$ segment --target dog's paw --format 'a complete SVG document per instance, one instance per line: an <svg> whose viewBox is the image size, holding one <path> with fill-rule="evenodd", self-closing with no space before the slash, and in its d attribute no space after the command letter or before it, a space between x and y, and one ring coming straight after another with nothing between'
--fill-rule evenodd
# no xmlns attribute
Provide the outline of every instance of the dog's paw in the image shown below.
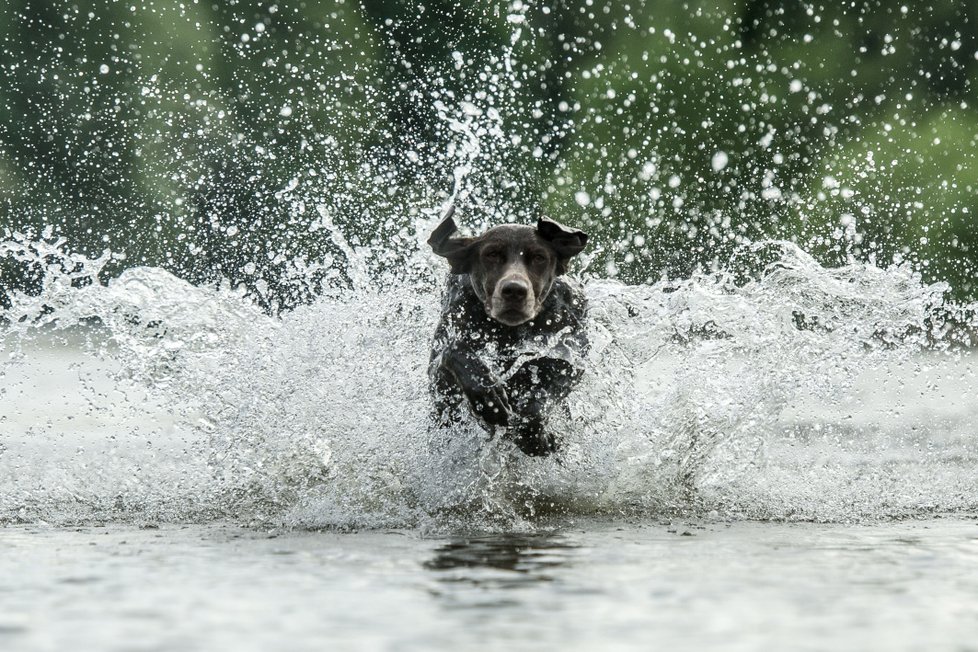
<svg viewBox="0 0 978 652"><path fill-rule="evenodd" d="M474 414L491 426L505 427L509 426L512 410L505 389L500 385L490 385L471 388L466 392Z"/></svg>
<svg viewBox="0 0 978 652"><path fill-rule="evenodd" d="M541 423L525 421L507 431L506 436L526 455L537 457L547 456L557 451L558 447L556 438L551 432L547 431Z"/></svg>

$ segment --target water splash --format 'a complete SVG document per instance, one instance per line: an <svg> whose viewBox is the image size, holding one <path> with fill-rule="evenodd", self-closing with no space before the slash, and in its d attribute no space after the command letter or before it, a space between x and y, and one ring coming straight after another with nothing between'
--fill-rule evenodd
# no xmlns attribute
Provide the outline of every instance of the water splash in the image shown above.
<svg viewBox="0 0 978 652"><path fill-rule="evenodd" d="M471 422L447 433L431 427L426 373L429 341L437 317L440 270L420 247L413 252L407 273L378 281L365 272L349 273L353 286L278 317L268 316L234 287L194 287L157 268L133 268L105 285L93 281L111 254L92 259L65 251L64 242L4 242L3 252L45 266L42 289L35 295L13 293L3 345L5 376L19 378L0 397L9 406L22 399L15 392L44 390L42 351L74 337L87 357L73 363L87 405L71 419L128 410L134 422L127 431L78 434L34 429L15 433L17 418L4 418L6 450L0 452L0 521L189 520L216 518L333 527L507 525L594 514L714 513L725 518L852 519L913 516L924 512L973 510L974 504L958 487L975 481L974 446L953 423L916 433L911 419L890 426L826 413L797 414L806 402L859 409L850 402L858 376L927 364L947 346L931 311L942 302L943 285L925 285L908 266L883 269L858 263L826 269L788 242L759 243L743 249L729 272L640 286L589 278L591 369L556 424L564 439L564 453L548 460L525 458L506 442L492 441ZM362 254L345 244L341 248L351 261ZM31 409L52 409L35 396ZM929 453L914 449L926 438Z"/></svg>
<svg viewBox="0 0 978 652"><path fill-rule="evenodd" d="M860 146L839 151L836 134L858 114L835 116L830 95L762 50L745 50L741 31L722 10L697 13L698 29L683 8L594 12L592 26L563 24L554 44L542 38L557 17L547 5L513 2L505 12L475 6L473 16L506 34L498 52L478 47L450 51L437 67L403 74L391 93L372 86L395 66L415 70L399 44L390 63L362 52L396 40L390 20L373 30L350 5L294 55L271 35L303 43L308 33L268 17L231 48L233 92L211 83L188 94L183 78L134 71L139 97L107 87L81 103L84 118L101 115L108 134L126 125L116 109L132 105L130 158L107 165L69 114L61 131L34 133L25 143L67 131L72 175L112 169L120 185L151 180L153 202L133 207L107 189L119 225L104 253L79 254L59 232L93 245L93 207L83 204L56 215L66 198L46 193L50 177L22 181L27 228L0 228L0 259L28 268L35 287L15 292L0 281L0 426L0 521L214 520L334 527L512 527L593 514L715 513L720 518L864 519L975 511L976 458L970 401L934 405L933 396L966 396L973 386L969 354L953 346L947 312L966 324L976 307L945 305L946 285L926 283L909 265L863 264L853 257L906 260L928 269L915 229L890 237L884 230L911 216L891 187L919 202L917 180L881 184ZM555 459L528 459L469 423L444 433L430 424L426 370L444 270L422 243L448 205L456 205L467 229L529 218L544 207L600 232L600 246L581 259L593 346L587 375L556 424L565 447ZM159 267L135 266L121 254L126 244L132 259L156 247L156 262L202 282L193 286ZM949 144L972 138L949 129L966 111L930 116ZM389 127L397 108L420 113L421 133ZM32 88L44 70L17 64L15 87ZM873 146L902 161L905 147L883 135ZM191 8L188 22L205 42L210 24ZM770 47L797 50L796 34L784 29ZM51 100L59 115L76 104L69 88ZM841 267L823 268L808 252L819 248ZM602 278L620 273L649 282L632 286ZM894 219L854 218L893 205ZM85 61L54 42L55 60ZM788 233L806 246L758 237ZM839 107L863 94L843 86ZM752 41L774 40L774 31L757 30ZM114 60L128 48L107 41ZM655 280L660 273L678 273L684 280ZM919 138L935 141L929 125Z"/></svg>

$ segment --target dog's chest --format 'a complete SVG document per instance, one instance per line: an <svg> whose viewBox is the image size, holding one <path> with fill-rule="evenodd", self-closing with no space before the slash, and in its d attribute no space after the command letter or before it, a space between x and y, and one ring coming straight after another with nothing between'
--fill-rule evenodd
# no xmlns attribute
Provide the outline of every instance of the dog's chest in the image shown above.
<svg viewBox="0 0 978 652"><path fill-rule="evenodd" d="M456 340L464 343L467 348L480 354L486 361L506 369L521 357L550 355L557 342L578 329L579 324L572 311L573 305L566 306L555 296L549 297L543 309L535 319L518 326L505 326L489 317L478 300L474 295L461 297L450 310L449 316Z"/></svg>

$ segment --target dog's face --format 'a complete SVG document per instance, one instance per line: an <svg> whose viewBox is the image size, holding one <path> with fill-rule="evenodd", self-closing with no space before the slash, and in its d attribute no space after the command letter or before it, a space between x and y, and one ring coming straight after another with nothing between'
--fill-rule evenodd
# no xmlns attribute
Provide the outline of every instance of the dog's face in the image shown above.
<svg viewBox="0 0 978 652"><path fill-rule="evenodd" d="M568 228L550 220L540 220L536 228L520 225L505 225L494 227L476 238L451 238L456 228L450 214L435 231L429 240L435 252L449 259L453 273L468 274L474 291L490 317L507 326L516 326L533 319L538 315L557 275L564 273L570 258L582 251L588 236L579 230Z"/></svg>
<svg viewBox="0 0 978 652"><path fill-rule="evenodd" d="M557 264L557 254L537 233L532 227L524 226L506 225L496 227L486 232L475 246L471 256L469 273L472 286L490 317L506 325L515 326L534 318L539 312L556 276Z"/></svg>

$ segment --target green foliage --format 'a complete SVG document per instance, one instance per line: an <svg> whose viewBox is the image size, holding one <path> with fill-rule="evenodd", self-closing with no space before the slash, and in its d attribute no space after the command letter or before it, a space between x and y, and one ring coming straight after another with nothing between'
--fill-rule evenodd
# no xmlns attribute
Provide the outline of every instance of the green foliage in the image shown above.
<svg viewBox="0 0 978 652"><path fill-rule="evenodd" d="M110 248L128 255L109 272L134 264L161 265L197 283L225 278L245 285L272 310L292 305L335 283L352 282L349 269L296 290L293 281L319 262L343 259L343 247L379 244L392 255L377 266L396 266L400 249L410 247L421 219L459 190L460 213L472 228L505 219L527 220L542 211L591 231L601 252L592 268L636 282L726 265L731 253L744 243L766 238L793 238L831 265L854 258L917 264L928 280L948 280L957 298L974 298L978 231L973 227L978 121L972 80L978 72L978 15L972 5L948 0L917 3L870 0L821 4L799 0L634 0L562 0L558 2L423 0L192 1L8 0L0 12L0 227L40 235L46 226L86 253Z"/></svg>
<svg viewBox="0 0 978 652"><path fill-rule="evenodd" d="M882 266L908 260L921 269L927 281L948 281L959 299L973 297L976 290L975 254L978 241L975 218L978 213L978 160L972 155L978 145L978 113L955 106L935 107L910 129L902 128L901 109L891 106L892 114L866 125L859 139L851 141L827 159L811 178L809 207L801 212L795 231L801 243L830 263L844 262L849 256L870 257Z"/></svg>

